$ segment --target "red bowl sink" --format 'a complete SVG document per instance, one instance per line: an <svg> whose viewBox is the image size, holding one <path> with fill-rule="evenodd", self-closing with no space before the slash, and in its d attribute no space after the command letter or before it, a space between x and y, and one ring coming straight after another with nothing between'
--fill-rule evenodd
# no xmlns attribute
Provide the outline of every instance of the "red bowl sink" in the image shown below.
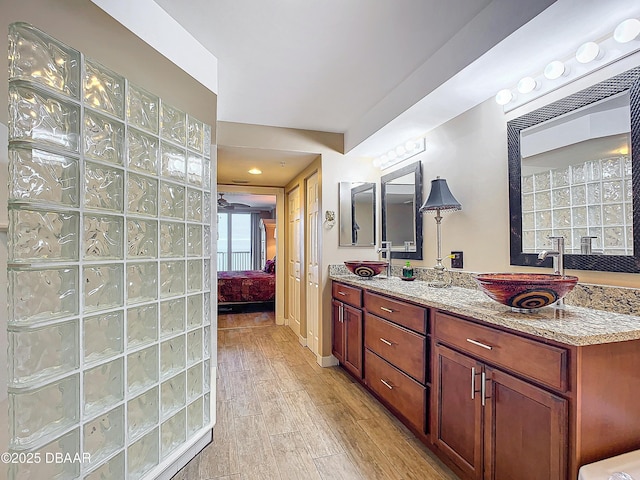
<svg viewBox="0 0 640 480"><path fill-rule="evenodd" d="M348 270L353 273L361 277L368 278L372 277L380 273L385 270L388 264L386 261L363 261L345 261L344 263Z"/></svg>

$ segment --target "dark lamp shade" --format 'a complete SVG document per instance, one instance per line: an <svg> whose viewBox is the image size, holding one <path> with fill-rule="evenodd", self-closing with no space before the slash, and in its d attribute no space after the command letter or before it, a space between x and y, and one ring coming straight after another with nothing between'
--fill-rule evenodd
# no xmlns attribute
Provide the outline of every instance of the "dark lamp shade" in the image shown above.
<svg viewBox="0 0 640 480"><path fill-rule="evenodd" d="M420 212L439 210L461 210L462 208L461 204L456 200L450 191L445 179L438 178L431 181L431 190L428 198L420 208Z"/></svg>

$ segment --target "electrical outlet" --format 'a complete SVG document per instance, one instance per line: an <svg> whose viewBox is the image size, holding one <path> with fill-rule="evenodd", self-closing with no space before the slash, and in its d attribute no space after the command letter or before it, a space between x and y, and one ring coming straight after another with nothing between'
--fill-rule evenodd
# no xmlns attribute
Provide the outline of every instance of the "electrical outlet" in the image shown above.
<svg viewBox="0 0 640 480"><path fill-rule="evenodd" d="M463 267L463 252L461 251L451 251L452 258L451 259L451 266L452 270L453 268L462 269Z"/></svg>

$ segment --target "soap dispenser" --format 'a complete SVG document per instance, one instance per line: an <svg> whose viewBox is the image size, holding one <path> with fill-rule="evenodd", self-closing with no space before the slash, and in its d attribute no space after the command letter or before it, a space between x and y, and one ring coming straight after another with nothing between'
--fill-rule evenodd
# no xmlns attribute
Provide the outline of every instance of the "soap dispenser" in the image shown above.
<svg viewBox="0 0 640 480"><path fill-rule="evenodd" d="M414 277L414 271L409 261L407 261L403 267L402 272L402 278L405 280L412 280Z"/></svg>

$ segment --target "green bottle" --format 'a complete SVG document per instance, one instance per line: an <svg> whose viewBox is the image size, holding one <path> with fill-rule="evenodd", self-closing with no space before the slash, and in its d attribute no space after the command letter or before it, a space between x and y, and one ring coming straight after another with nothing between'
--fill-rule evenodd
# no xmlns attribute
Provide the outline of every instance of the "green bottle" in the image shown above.
<svg viewBox="0 0 640 480"><path fill-rule="evenodd" d="M408 260L402 270L403 279L404 278L413 278L414 274L413 268L411 266L409 261Z"/></svg>

